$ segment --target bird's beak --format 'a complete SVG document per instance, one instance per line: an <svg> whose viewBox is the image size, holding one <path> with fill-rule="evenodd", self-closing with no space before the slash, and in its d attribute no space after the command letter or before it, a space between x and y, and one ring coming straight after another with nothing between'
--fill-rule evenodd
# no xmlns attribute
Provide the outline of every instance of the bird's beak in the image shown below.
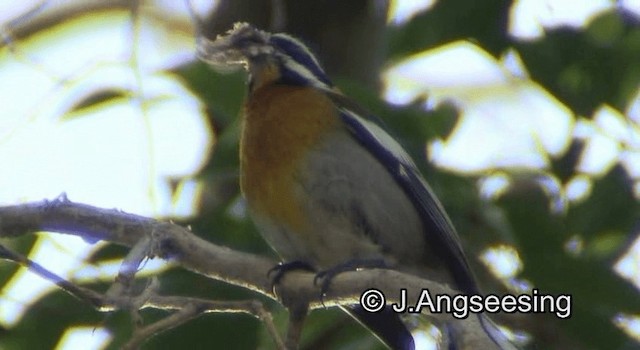
<svg viewBox="0 0 640 350"><path fill-rule="evenodd" d="M199 59L212 65L219 67L245 65L247 64L247 58L242 51L237 48L232 35L228 35L224 36L218 36L214 41L202 36L198 37L197 42L197 55Z"/></svg>

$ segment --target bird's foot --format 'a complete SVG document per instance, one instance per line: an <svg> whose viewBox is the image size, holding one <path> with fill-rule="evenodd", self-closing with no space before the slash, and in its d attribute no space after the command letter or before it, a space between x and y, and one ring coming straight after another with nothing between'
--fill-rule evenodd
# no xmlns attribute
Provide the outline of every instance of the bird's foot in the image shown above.
<svg viewBox="0 0 640 350"><path fill-rule="evenodd" d="M329 269L318 272L314 278L314 284L318 285L321 280L320 286L321 294L321 301L323 304L323 299L327 292L333 279L339 274L344 272L355 271L362 269L381 268L387 268L388 266L383 259L353 259L337 265Z"/></svg>
<svg viewBox="0 0 640 350"><path fill-rule="evenodd" d="M267 277L271 278L271 285L272 289L279 283L285 274L291 271L299 271L316 272L316 269L310 264L306 262L295 260L297 261L285 262L280 263L269 270L267 274Z"/></svg>

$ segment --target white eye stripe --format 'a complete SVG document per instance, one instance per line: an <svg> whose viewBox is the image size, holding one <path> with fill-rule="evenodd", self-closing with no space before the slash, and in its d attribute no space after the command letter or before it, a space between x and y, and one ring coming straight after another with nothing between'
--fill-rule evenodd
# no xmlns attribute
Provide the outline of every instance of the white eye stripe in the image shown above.
<svg viewBox="0 0 640 350"><path fill-rule="evenodd" d="M282 39L288 41L298 48L312 60L316 67L320 68L321 66L315 55L308 49L309 48L297 39L287 34L283 33L279 33L272 35Z"/></svg>
<svg viewBox="0 0 640 350"><path fill-rule="evenodd" d="M305 66L299 63L287 55L282 54L278 54L282 61L284 68L296 73L307 81L314 87L322 90L331 91L333 88L322 81L309 69Z"/></svg>
<svg viewBox="0 0 640 350"><path fill-rule="evenodd" d="M271 54L274 52L274 48L270 46L264 45L256 45L248 48L247 50L250 56L258 56L262 54Z"/></svg>

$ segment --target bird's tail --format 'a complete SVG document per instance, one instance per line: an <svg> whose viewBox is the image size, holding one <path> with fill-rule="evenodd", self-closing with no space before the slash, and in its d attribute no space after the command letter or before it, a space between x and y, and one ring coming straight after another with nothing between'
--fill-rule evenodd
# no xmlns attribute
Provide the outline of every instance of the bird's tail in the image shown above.
<svg viewBox="0 0 640 350"><path fill-rule="evenodd" d="M479 314L480 323L485 331L497 346L501 350L516 350L518 349L506 336L490 318L484 314Z"/></svg>
<svg viewBox="0 0 640 350"><path fill-rule="evenodd" d="M393 312L389 306L385 307L382 311L375 313L365 311L361 306L345 306L343 309L372 332L383 342L393 350L414 350L415 348L413 337L400 318L398 314Z"/></svg>
<svg viewBox="0 0 640 350"><path fill-rule="evenodd" d="M341 308L344 310L372 332L384 343L393 350L415 350L415 346L412 334L409 331L398 314L393 312L389 306L385 307L382 311L375 313L365 311L362 307L354 305ZM483 329L500 350L518 350L518 347L514 345L490 318L483 314L479 314L478 316ZM455 342L450 344L455 349Z"/></svg>

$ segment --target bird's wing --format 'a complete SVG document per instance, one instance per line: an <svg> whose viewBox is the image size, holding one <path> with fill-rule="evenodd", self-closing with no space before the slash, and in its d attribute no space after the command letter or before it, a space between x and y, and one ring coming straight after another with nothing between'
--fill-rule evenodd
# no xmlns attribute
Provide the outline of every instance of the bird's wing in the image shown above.
<svg viewBox="0 0 640 350"><path fill-rule="evenodd" d="M479 290L465 256L458 236L454 227L444 209L408 154L384 129L381 122L340 93L334 92L328 92L329 96L334 102L339 110L342 119L351 135L367 149L386 169L403 189L405 193L410 199L421 217L427 242L437 248L433 250L447 266L458 288L463 292L469 294L479 294ZM394 327L392 334L384 331L384 327L380 327L379 322L385 322L382 317L374 319L360 310L352 310L351 314L370 327L380 336L385 338L389 345L389 340L398 339L406 339L402 334L400 327ZM499 349L516 349L486 315L478 314L479 318L483 328ZM385 321L394 323L398 321L397 316L388 316Z"/></svg>
<svg viewBox="0 0 640 350"><path fill-rule="evenodd" d="M350 100L338 93L330 93L329 96L334 102L338 108L342 119L352 136L368 150L387 170L402 188L414 205L422 220L425 230L426 240L431 246L438 247L433 251L445 262L453 277L458 288L469 294L475 294L479 292L466 258L462 250L458 236L444 209L406 151L384 130L380 123Z"/></svg>

